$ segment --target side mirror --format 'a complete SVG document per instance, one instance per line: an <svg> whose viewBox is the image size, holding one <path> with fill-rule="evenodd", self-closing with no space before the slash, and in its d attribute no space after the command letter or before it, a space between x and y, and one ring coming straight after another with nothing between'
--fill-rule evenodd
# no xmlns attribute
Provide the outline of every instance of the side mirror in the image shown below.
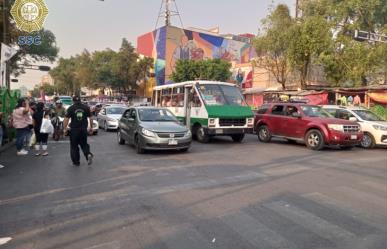
<svg viewBox="0 0 387 249"><path fill-rule="evenodd" d="M349 121L356 122L358 121L356 117L351 117L350 116Z"/></svg>
<svg viewBox="0 0 387 249"><path fill-rule="evenodd" d="M301 118L301 114L297 112L293 112L291 116L295 118Z"/></svg>

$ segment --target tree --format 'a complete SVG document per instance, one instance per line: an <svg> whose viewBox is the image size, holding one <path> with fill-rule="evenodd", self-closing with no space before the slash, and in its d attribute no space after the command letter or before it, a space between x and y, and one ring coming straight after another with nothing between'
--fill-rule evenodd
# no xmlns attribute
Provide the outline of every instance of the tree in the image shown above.
<svg viewBox="0 0 387 249"><path fill-rule="evenodd" d="M118 53L114 57L112 61L112 72L116 77L113 87L119 90L123 89L125 93L129 89L136 88L137 86L136 82L138 73L137 64L138 56L135 52L134 47L124 38L122 41L121 47Z"/></svg>
<svg viewBox="0 0 387 249"><path fill-rule="evenodd" d="M51 70L50 74L53 78L55 83L54 83L59 92L64 93L68 95L72 95L80 93L80 86L81 88L79 81L76 76L76 65L77 65L75 57L71 57L68 59L60 58L58 62L58 66Z"/></svg>
<svg viewBox="0 0 387 249"><path fill-rule="evenodd" d="M86 87L93 89L97 88L96 87L95 80L95 70L92 64L92 57L89 51L85 49L81 54L76 56L75 58L76 64L76 77L79 82L80 85Z"/></svg>
<svg viewBox="0 0 387 249"><path fill-rule="evenodd" d="M332 44L329 50L322 56L321 61L323 63L328 79L336 85L348 84L352 86L365 85L372 83L375 73L382 71L386 71L385 65L386 61L386 52L387 46L381 43L364 41L360 42L352 38L356 30L359 30L387 35L387 2L383 0L362 1L358 0L308 0L303 2L302 8L303 12L303 19L317 16L326 19L327 25L333 29Z"/></svg>
<svg viewBox="0 0 387 249"><path fill-rule="evenodd" d="M257 64L273 74L277 82L282 85L282 89L286 89L286 84L288 76L291 70L288 61L287 53L288 53L289 42L291 35L290 29L294 23L290 14L289 8L285 5L279 4L273 12L269 14L267 18L262 21L265 33L261 36L257 37L254 43L255 48L258 55Z"/></svg>
<svg viewBox="0 0 387 249"><path fill-rule="evenodd" d="M144 85L144 95L146 94L147 80L149 76L149 71L154 68L154 59L149 57L144 57L137 62L137 70L136 68L137 74L137 78L139 81L143 81Z"/></svg>
<svg viewBox="0 0 387 249"><path fill-rule="evenodd" d="M219 59L210 59L206 60L195 61L191 60L178 60L176 64L175 71L173 72L171 77L174 82L179 82L202 79L203 80L226 81L230 79L231 75L231 65L229 62Z"/></svg>
<svg viewBox="0 0 387 249"><path fill-rule="evenodd" d="M328 50L331 45L332 37L329 26L328 27L327 22L322 16L312 16L301 20L303 21L297 23L290 28L291 35L289 38L288 59L293 69L297 70L300 74L300 80L301 88L305 90L308 73L311 64Z"/></svg>

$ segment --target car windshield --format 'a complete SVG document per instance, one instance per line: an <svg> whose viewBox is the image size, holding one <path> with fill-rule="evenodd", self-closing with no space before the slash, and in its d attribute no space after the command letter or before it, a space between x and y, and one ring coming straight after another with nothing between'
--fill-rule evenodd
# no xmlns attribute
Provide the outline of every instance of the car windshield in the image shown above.
<svg viewBox="0 0 387 249"><path fill-rule="evenodd" d="M352 110L359 116L364 120L369 121L386 121L372 112L368 110Z"/></svg>
<svg viewBox="0 0 387 249"><path fill-rule="evenodd" d="M139 109L138 111L140 120L146 122L178 122L178 121L174 115L168 110L164 109Z"/></svg>
<svg viewBox="0 0 387 249"><path fill-rule="evenodd" d="M199 90L204 101L206 105L229 105L246 106L246 104L240 91L237 87L225 85L209 84L204 84L199 86Z"/></svg>
<svg viewBox="0 0 387 249"><path fill-rule="evenodd" d="M106 110L107 114L113 114L111 115L118 114L123 114L126 109L127 108L115 107L113 108L107 108Z"/></svg>
<svg viewBox="0 0 387 249"><path fill-rule="evenodd" d="M301 106L301 108L305 115L309 117L313 117L328 118L333 118L333 116L326 111L321 108L322 107L316 106Z"/></svg>

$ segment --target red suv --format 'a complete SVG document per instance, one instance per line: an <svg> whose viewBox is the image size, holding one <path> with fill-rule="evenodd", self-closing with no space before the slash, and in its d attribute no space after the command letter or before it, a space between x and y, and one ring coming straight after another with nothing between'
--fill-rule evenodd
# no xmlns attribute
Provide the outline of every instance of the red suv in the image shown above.
<svg viewBox="0 0 387 249"><path fill-rule="evenodd" d="M262 106L255 115L255 130L261 142L269 142L272 137L277 137L284 138L291 142L299 141L305 143L309 149L320 150L326 145L333 145L340 146L344 148L351 148L361 143L363 135L360 127L357 123L350 121L337 119L335 118L318 106L309 105L298 103L275 103Z"/></svg>

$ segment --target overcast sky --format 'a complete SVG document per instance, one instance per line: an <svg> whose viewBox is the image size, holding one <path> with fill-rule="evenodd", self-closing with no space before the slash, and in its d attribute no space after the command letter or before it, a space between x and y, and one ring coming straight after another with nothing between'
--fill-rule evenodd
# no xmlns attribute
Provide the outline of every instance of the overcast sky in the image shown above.
<svg viewBox="0 0 387 249"><path fill-rule="evenodd" d="M135 45L138 36L147 32L152 31L155 27L160 7L161 0L60 0L46 0L49 12L44 26L55 34L60 51L59 56L66 58L81 53L86 47L89 51L102 50L108 47L115 50L119 48L122 38L126 38ZM221 33L231 33L235 34L248 33L256 34L260 24L260 20L266 16L271 5L281 3L287 4L294 15L295 0L194 0L176 0L177 5L180 12L184 27L210 28L219 27ZM39 83L42 73L35 71L30 71L19 78L19 83L13 83L13 89L23 85L30 88ZM173 19L172 24L176 26L180 26L178 19ZM161 19L158 26L163 24Z"/></svg>

